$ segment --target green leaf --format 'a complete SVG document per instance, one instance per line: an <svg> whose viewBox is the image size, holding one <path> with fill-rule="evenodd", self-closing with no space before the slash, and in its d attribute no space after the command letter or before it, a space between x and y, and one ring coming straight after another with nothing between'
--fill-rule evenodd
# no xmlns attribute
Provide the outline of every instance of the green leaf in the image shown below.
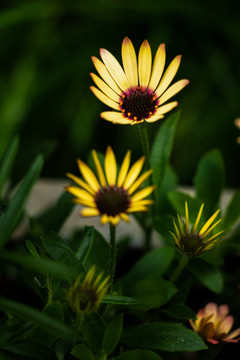
<svg viewBox="0 0 240 360"><path fill-rule="evenodd" d="M131 269L128 273L122 280L124 289L124 293L127 293L127 289L131 289L132 285L133 284L142 279L157 273L160 276L165 273L170 264L174 257L175 249L169 246L165 246L151 251L142 257Z"/></svg>
<svg viewBox="0 0 240 360"><path fill-rule="evenodd" d="M194 178L194 182L196 189L197 194L197 198L201 200L201 202L205 203L208 210L208 215L209 217L218 205L220 196L223 189L224 183L225 171L224 166L224 162L221 154L219 150L215 149L209 152L203 157L199 163L198 167L197 172Z"/></svg>
<svg viewBox="0 0 240 360"><path fill-rule="evenodd" d="M53 333L63 337L67 339L74 339L78 336L73 330L63 323L52 317L50 317L42 312L39 311L26 305L21 304L17 302L1 297L0 300L0 308L1 310L18 316L34 324L39 327L43 328L47 332Z"/></svg>
<svg viewBox="0 0 240 360"><path fill-rule="evenodd" d="M170 282L166 280L161 278L158 275L154 276L147 277L143 279L138 282L132 284L132 295L140 300L145 304L137 308L141 310L147 311L151 309L157 308L163 305L168 302L177 291L176 287Z"/></svg>
<svg viewBox="0 0 240 360"><path fill-rule="evenodd" d="M1 156L0 167L0 199L2 195L3 188L6 182L11 171L12 167L17 151L19 143L19 138L15 136L6 149L2 157Z"/></svg>
<svg viewBox="0 0 240 360"><path fill-rule="evenodd" d="M95 234L95 230L93 226L87 227L87 225L84 229L84 233L82 239L80 240L80 244L76 252L76 255L77 257L82 263L87 260L87 256L88 257L93 244Z"/></svg>
<svg viewBox="0 0 240 360"><path fill-rule="evenodd" d="M138 350L132 350L125 352L119 356L114 358L113 360L162 360L162 358L154 352L150 350L136 349Z"/></svg>
<svg viewBox="0 0 240 360"><path fill-rule="evenodd" d="M49 255L55 260L57 260L64 264L68 265L75 269L79 272L85 272L83 267L81 263L76 256L74 252L70 247L66 241L65 241L55 233L51 232L41 237L42 243L43 246L48 255Z"/></svg>
<svg viewBox="0 0 240 360"><path fill-rule="evenodd" d="M178 120L180 116L180 112L176 112L169 117L161 126L156 136L152 147L151 160L153 171L154 184L155 184L157 189L157 193L160 191L162 184L167 164L171 153L175 131Z"/></svg>
<svg viewBox="0 0 240 360"><path fill-rule="evenodd" d="M94 313L85 317L82 323L81 328L81 332L87 344L91 350L95 353L96 353L100 350L102 346L103 338L105 331L105 325L103 320L99 313Z"/></svg>
<svg viewBox="0 0 240 360"><path fill-rule="evenodd" d="M194 332L186 328L181 324L175 323L171 323L158 322L154 323L146 323L138 326L126 328L123 332L121 339L122 343L132 346L136 348L142 348L153 349L171 352L178 351L197 351L202 350L207 348L202 339Z"/></svg>
<svg viewBox="0 0 240 360"><path fill-rule="evenodd" d="M64 192L60 197L55 205L49 209L42 215L37 219L39 223L45 231L52 231L59 232L64 222L65 221L72 211L75 205L72 201L72 195L66 192Z"/></svg>
<svg viewBox="0 0 240 360"><path fill-rule="evenodd" d="M174 303L167 307L164 311L165 312L169 315L175 318L180 319L186 320L191 319L196 319L196 315L195 314L189 307L184 304L180 303Z"/></svg>
<svg viewBox="0 0 240 360"><path fill-rule="evenodd" d="M48 259L36 258L30 255L22 253L10 251L5 251L0 253L0 259L10 262L14 264L22 266L23 268L31 270L35 272L41 273L45 275L50 275L54 277L54 278L63 279L63 278L67 279L71 278L76 277L79 272L75 269L62 263L58 263Z"/></svg>
<svg viewBox="0 0 240 360"><path fill-rule="evenodd" d="M35 246L31 241L27 239L25 242L26 247L31 255L34 257L39 258L40 256Z"/></svg>
<svg viewBox="0 0 240 360"><path fill-rule="evenodd" d="M15 228L22 214L25 204L33 186L40 174L43 164L43 159L40 154L35 160L29 171L20 186L11 200L1 222L0 227L0 250L4 245L10 236Z"/></svg>
<svg viewBox="0 0 240 360"><path fill-rule="evenodd" d="M239 190L235 192L226 209L225 215L223 219L223 224L222 224L224 231L225 232L230 231L232 227L235 223L240 217L240 190Z"/></svg>
<svg viewBox="0 0 240 360"><path fill-rule="evenodd" d="M220 293L222 291L224 282L222 273L219 267L216 266L203 261L204 260L198 259L194 259L194 261L193 261L188 264L188 268L192 273L201 283L212 291L216 293Z"/></svg>
<svg viewBox="0 0 240 360"><path fill-rule="evenodd" d="M130 297L117 295L112 295L106 294L103 299L102 302L103 303L115 305L131 306L134 305L142 305L143 303L141 300Z"/></svg>
<svg viewBox="0 0 240 360"><path fill-rule="evenodd" d="M8 345L4 347L4 349L15 354L20 355L27 356L31 358L32 359L36 359L41 360L46 359L57 360L56 356L51 348L47 346L42 342L37 341L21 340L20 342L16 342Z"/></svg>
<svg viewBox="0 0 240 360"><path fill-rule="evenodd" d="M84 344L78 344L72 349L71 354L76 358L80 360L95 360L95 358L91 350Z"/></svg>
<svg viewBox="0 0 240 360"><path fill-rule="evenodd" d="M113 352L118 343L119 340L122 332L123 324L123 317L121 313L120 315L113 317L106 326L104 334L103 339L102 347L107 355L108 355Z"/></svg>

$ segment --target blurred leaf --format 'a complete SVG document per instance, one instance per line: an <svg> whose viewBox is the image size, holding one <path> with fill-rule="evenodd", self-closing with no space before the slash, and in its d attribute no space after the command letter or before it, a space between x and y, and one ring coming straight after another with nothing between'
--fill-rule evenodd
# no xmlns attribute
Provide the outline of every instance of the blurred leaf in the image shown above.
<svg viewBox="0 0 240 360"><path fill-rule="evenodd" d="M157 189L157 195L161 188L169 158L171 153L175 131L178 120L180 116L180 112L176 112L169 117L160 127L158 132L155 138L152 148L151 161L153 172L154 183Z"/></svg>
<svg viewBox="0 0 240 360"><path fill-rule="evenodd" d="M0 259L14 264L19 265L26 269L36 272L53 276L54 278L63 279L63 278L67 279L72 277L76 277L78 273L74 268L70 267L63 263L53 261L48 259L38 258L34 257L30 255L17 252L9 251L4 251L0 253Z"/></svg>
<svg viewBox="0 0 240 360"><path fill-rule="evenodd" d="M103 348L107 356L114 351L114 350L117 345L120 338L123 326L123 316L121 313L120 315L113 317L106 326L103 338L102 348Z"/></svg>
<svg viewBox="0 0 240 360"><path fill-rule="evenodd" d="M130 294L135 297L141 300L145 304L141 306L137 307L143 311L147 311L151 309L157 308L163 305L168 302L177 291L176 287L170 282L162 278L157 274L156 276L152 276L146 277L137 282L133 282L132 287Z"/></svg>
<svg viewBox="0 0 240 360"><path fill-rule="evenodd" d="M198 213L202 203L199 199L194 198L191 196L185 193L178 192L174 192L176 191L168 193L168 194L170 201L174 208L177 215L177 213L184 218L185 218L185 200L188 204L189 216L190 222L191 224L195 223ZM203 210L202 218L201 216L201 221L204 221L205 216Z"/></svg>
<svg viewBox="0 0 240 360"><path fill-rule="evenodd" d="M176 190L177 184L177 177L171 166L167 164L161 188L156 199L156 205L155 203L156 213L157 215L164 214L164 215L169 213L173 210L172 209L168 196L167 197L168 192Z"/></svg>
<svg viewBox="0 0 240 360"><path fill-rule="evenodd" d="M102 302L103 303L111 304L116 305L126 305L124 306L133 305L140 305L144 303L141 300L130 297L125 296L115 295L106 294L103 299Z"/></svg>
<svg viewBox="0 0 240 360"><path fill-rule="evenodd" d="M188 270L190 270L197 279L205 286L212 291L216 293L220 293L222 291L224 283L223 276L223 275L219 267L216 266L203 261L200 259L194 259L193 261L188 264Z"/></svg>
<svg viewBox="0 0 240 360"><path fill-rule="evenodd" d="M224 232L226 232L230 231L232 227L235 223L240 217L240 190L239 190L235 192L226 209L226 210L225 214L223 218L223 222L222 226L224 230Z"/></svg>
<svg viewBox="0 0 240 360"><path fill-rule="evenodd" d="M87 258L90 252L91 248L93 244L94 239L95 231L94 227L92 226L89 227L85 226L84 231L84 233L81 240L80 239L80 244L78 248L77 247L76 255L79 260L83 263Z"/></svg>
<svg viewBox="0 0 240 360"><path fill-rule="evenodd" d="M0 160L0 198L1 200L3 188L6 182L11 171L12 167L17 151L19 143L19 139L18 137L14 137L13 139L7 147L3 155Z"/></svg>
<svg viewBox="0 0 240 360"><path fill-rule="evenodd" d="M168 215L157 215L153 217L153 226L156 231L163 237L165 242L170 245L174 245L174 241L172 236L169 231L172 229L173 225L173 217Z"/></svg>
<svg viewBox="0 0 240 360"><path fill-rule="evenodd" d="M170 352L179 351L197 351L202 350L207 348L202 339L194 332L184 327L182 324L174 323L154 322L156 323L147 323L140 325L124 329L122 334L121 341L125 344L132 346L136 348L144 348L161 350Z"/></svg>
<svg viewBox="0 0 240 360"><path fill-rule="evenodd" d="M173 259L175 251L173 247L167 246L150 251L142 257L131 269L128 273L122 280L124 289L124 293L127 293L127 289L131 290L133 284L134 284L140 280L153 275L158 274L159 277L165 272Z"/></svg>
<svg viewBox="0 0 240 360"><path fill-rule="evenodd" d="M165 312L169 315L175 318L180 319L186 320L191 319L196 319L196 315L195 314L189 307L184 304L180 303L173 303L175 304L171 304L163 311Z"/></svg>
<svg viewBox="0 0 240 360"><path fill-rule="evenodd" d="M29 323L22 322L18 322L17 323L15 319L14 320L10 320L5 324L4 325L4 331L0 331L0 347L1 349L8 344L14 342L12 341L17 341L23 338L24 335L29 332L30 327L31 329L31 325L29 325Z"/></svg>
<svg viewBox="0 0 240 360"><path fill-rule="evenodd" d="M41 360L46 359L53 360L57 359L53 349L52 349L42 342L36 341L22 340L19 342L17 342L7 345L4 349L15 354L29 357L32 359L36 359Z"/></svg>
<svg viewBox="0 0 240 360"><path fill-rule="evenodd" d="M25 244L30 254L34 257L39 258L40 256L36 248L33 243L29 240L27 239L25 242Z"/></svg>
<svg viewBox="0 0 240 360"><path fill-rule="evenodd" d="M95 360L95 357L90 349L84 344L78 344L72 349L71 354L76 358L80 360Z"/></svg>
<svg viewBox="0 0 240 360"><path fill-rule="evenodd" d="M19 220L24 208L25 204L33 186L40 174L43 164L43 159L40 154L35 160L23 181L19 188L17 190L10 202L1 222L0 227L0 249L2 248L12 233Z"/></svg>
<svg viewBox="0 0 240 360"><path fill-rule="evenodd" d="M206 208L208 212L206 216L210 216L213 211L215 210L218 205L221 193L223 189L224 183L225 174L224 163L222 156L219 150L215 149L210 151L200 160L194 180L195 188L196 186L197 197L201 202L205 203Z"/></svg>
<svg viewBox="0 0 240 360"><path fill-rule="evenodd" d="M63 323L47 315L40 311L30 307L2 297L0 299L0 308L1 310L18 316L34 324L39 327L43 328L47 332L53 333L67 339L74 339L78 336L73 330Z"/></svg>
<svg viewBox="0 0 240 360"><path fill-rule="evenodd" d="M105 330L105 326L102 318L98 313L94 313L85 317L82 323L81 328L81 332L90 349L95 353L96 353L101 349Z"/></svg>
<svg viewBox="0 0 240 360"><path fill-rule="evenodd" d="M119 356L118 357L114 357L113 360L162 360L162 358L154 352L149 350L137 349L138 350L133 350L127 351L123 353Z"/></svg>

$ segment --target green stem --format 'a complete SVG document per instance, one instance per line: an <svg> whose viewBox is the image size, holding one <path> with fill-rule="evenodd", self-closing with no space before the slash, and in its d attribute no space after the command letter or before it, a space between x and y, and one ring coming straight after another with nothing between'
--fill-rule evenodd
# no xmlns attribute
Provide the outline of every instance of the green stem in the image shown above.
<svg viewBox="0 0 240 360"><path fill-rule="evenodd" d="M109 292L111 295L113 288L113 284L115 272L116 262L116 226L115 226L110 223L110 239L109 250L108 269L108 273L110 277L110 283Z"/></svg>
<svg viewBox="0 0 240 360"><path fill-rule="evenodd" d="M144 122L138 124L139 135L142 148L143 154L145 155L146 159L146 165L148 169L151 169L151 164L150 149L148 135L145 121L142 121Z"/></svg>
<svg viewBox="0 0 240 360"><path fill-rule="evenodd" d="M176 281L179 276L186 265L188 261L188 258L186 257L182 257L177 267L170 278L170 280L173 284Z"/></svg>

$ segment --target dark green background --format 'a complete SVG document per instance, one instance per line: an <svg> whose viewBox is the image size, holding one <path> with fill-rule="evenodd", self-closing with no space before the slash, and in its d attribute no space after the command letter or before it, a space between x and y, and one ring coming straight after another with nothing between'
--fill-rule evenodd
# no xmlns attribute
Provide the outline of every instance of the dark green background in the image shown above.
<svg viewBox="0 0 240 360"><path fill-rule="evenodd" d="M20 172L34 153L43 150L49 154L43 172L44 177L64 177L66 171L76 171L75 157L86 159L92 147L102 152L111 144L120 161L128 148L132 148L134 158L139 157L140 151L137 127L114 125L99 118L99 113L107 108L90 92L89 87L92 83L89 73L95 70L91 60L92 55L99 56L99 47L105 47L120 60L121 42L125 36L129 36L137 50L144 39L148 39L154 54L160 42L166 43L167 57L167 65L177 53L183 55L181 66L176 79L186 78L190 79L191 84L175 97L179 102L179 107L182 111L180 122L178 126L171 161L181 184L190 184L200 158L208 150L218 146L223 155L226 167L226 186L239 186L240 173L239 166L240 146L236 144L236 138L240 133L233 123L235 119L240 116L239 56L240 30L239 14L234 1L165 0L161 1L126 0L58 1L1 1L0 25L0 155L12 136L19 132L21 141L18 159L15 165L15 173ZM153 138L162 121L148 126L149 136Z"/></svg>

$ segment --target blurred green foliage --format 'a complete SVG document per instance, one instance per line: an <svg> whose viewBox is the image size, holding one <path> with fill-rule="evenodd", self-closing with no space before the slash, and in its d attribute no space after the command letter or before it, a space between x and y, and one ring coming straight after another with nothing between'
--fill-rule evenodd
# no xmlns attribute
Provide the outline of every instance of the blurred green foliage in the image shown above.
<svg viewBox="0 0 240 360"><path fill-rule="evenodd" d="M108 144L112 145L116 153L122 156L129 147L135 152L139 151L139 141L136 128L114 125L100 119L99 113L106 108L90 92L89 87L92 83L89 73L95 69L91 61L91 55L98 56L100 47L106 48L120 60L120 49L123 38L129 35L137 50L144 39L148 39L154 53L161 42L166 43L168 64L176 54L183 54L182 64L176 78L189 78L191 83L182 93L177 95L182 113L177 129L171 161L181 183L190 184L199 160L206 151L219 148L222 154L226 169L226 186L238 186L240 177L239 162L240 149L235 140L239 133L233 122L239 115L239 89L240 65L238 59L240 32L239 16L235 9L235 1L211 0L206 1L176 0L131 0L94 0L90 1L60 0L14 0L10 2L1 1L0 23L0 156L14 134L19 133L21 151L18 155L15 168L15 176L19 175L27 157L50 144L51 152L47 146L48 157L42 175L48 177L64 177L66 171L76 171L75 158L86 157L92 147L104 152ZM161 121L148 126L149 135L151 140L161 124Z"/></svg>

